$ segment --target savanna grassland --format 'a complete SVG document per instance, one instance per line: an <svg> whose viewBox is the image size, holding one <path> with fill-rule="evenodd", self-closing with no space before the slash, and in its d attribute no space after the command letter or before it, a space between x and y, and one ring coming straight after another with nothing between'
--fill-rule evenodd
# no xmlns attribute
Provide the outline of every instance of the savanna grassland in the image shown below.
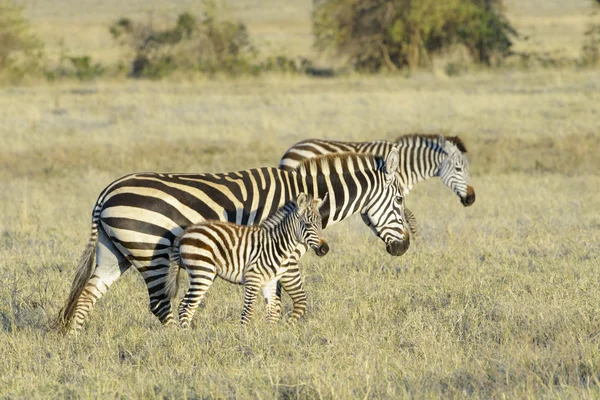
<svg viewBox="0 0 600 400"><path fill-rule="evenodd" d="M483 71L453 79L431 71L399 76L348 76L326 79L274 75L236 80L64 82L0 88L0 398L437 398L441 397L512 398L598 398L600 394L600 77L599 71L564 69ZM410 131L458 135L466 142L477 202L467 209L437 178L417 185L406 201L419 221L420 233L404 256L393 259L357 217L325 230L332 251L323 259L307 253L301 264L309 299L308 312L297 326L268 326L259 314L246 331L239 327L242 288L219 281L212 287L190 330L163 329L148 309L148 297L140 274L129 270L99 302L78 338L62 336L50 328L68 293L77 261L89 237L91 209L100 191L113 180L132 171L214 172L277 164L284 151L295 142L310 137L350 140L392 139ZM48 9L37 1L23 2L40 32L60 32L74 19L82 34L68 38L81 47L98 26L130 11L142 13L159 0L139 5L135 2L108 2L94 13L81 6ZM545 32L552 23L573 36L558 42L568 51L579 45L578 30L567 28L577 17L584 21L582 1L561 12L559 2L507 3L516 21L534 32ZM286 22L260 21L260 2L246 1L235 15L249 15L249 26L265 42L287 28ZM289 7L307 8L290 26L290 41L305 47L310 7L291 2L281 13L293 20ZM552 39L540 34L537 40L551 46ZM292 307L285 297L286 312Z"/></svg>

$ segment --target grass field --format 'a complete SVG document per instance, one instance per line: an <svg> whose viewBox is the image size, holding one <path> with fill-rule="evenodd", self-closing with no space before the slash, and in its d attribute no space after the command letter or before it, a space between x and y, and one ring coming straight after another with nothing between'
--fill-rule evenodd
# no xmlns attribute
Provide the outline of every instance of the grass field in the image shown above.
<svg viewBox="0 0 600 400"><path fill-rule="evenodd" d="M563 69L523 72L482 72L450 79L438 74L416 73L409 77L346 77L326 80L276 76L230 81L65 83L0 89L0 369L0 398L449 398L600 398L600 107L600 72ZM307 253L301 264L309 299L308 312L297 326L267 326L260 313L247 330L239 328L242 288L219 281L212 287L190 330L164 330L149 310L145 285L137 271L128 271L97 304L80 337L66 338L49 328L68 293L78 258L89 238L90 212L98 194L111 181L132 171L211 172L277 164L284 151L295 142L310 137L350 140L390 139L414 131L459 135L467 145L477 202L465 209L456 196L436 179L417 185L406 202L419 220L420 234L403 257L393 258L357 217L325 230L332 251L323 259ZM142 8L139 2L82 2L90 7L48 7L47 2L23 1L40 30L78 20L82 34L69 40L84 40L100 23ZM245 1L246 7L232 10L255 21L255 28L277 37L276 23L262 23L259 2ZM541 2L506 2L519 23L544 24L532 16ZM548 1L542 14L568 25L569 15L584 15L579 1L561 15L560 1ZM296 0L281 13L293 19L293 6L311 11ZM575 33L563 43L570 52L578 44ZM301 35L291 34L299 47L305 45ZM305 26L302 19L294 19L299 33ZM285 297L286 312L292 307Z"/></svg>
<svg viewBox="0 0 600 400"><path fill-rule="evenodd" d="M597 395L600 374L599 237L600 137L597 130L598 73L555 72L498 77L482 75L445 81L429 76L409 78L361 78L324 81L304 79L185 84L132 82L126 84L5 89L1 93L0 260L1 342L4 362L0 366L0 385L5 396L148 397L374 397L458 395L551 397ZM302 263L309 299L309 312L297 327L268 327L259 317L245 334L238 325L242 294L240 287L218 282L211 290L192 330L184 332L163 330L148 310L147 295L139 274L129 271L97 305L85 331L76 341L46 330L65 298L79 254L87 241L91 208L100 190L119 175L138 170L181 171L228 171L260 165L275 165L286 148L304 137L351 139L390 138L413 130L459 134L468 144L477 203L465 210L457 197L436 180L418 185L407 201L419 219L422 233L405 256L393 259L357 218L326 230L333 251L322 260L308 254Z"/></svg>

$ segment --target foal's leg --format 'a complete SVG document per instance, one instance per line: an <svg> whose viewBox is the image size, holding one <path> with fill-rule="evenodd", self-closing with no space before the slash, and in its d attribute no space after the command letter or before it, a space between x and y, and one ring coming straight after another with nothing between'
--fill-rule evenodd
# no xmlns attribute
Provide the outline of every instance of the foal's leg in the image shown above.
<svg viewBox="0 0 600 400"><path fill-rule="evenodd" d="M241 318L241 324L246 325L250 320L252 316L254 311L254 307L258 293L263 282L259 277L246 274L244 281L244 306Z"/></svg>
<svg viewBox="0 0 600 400"><path fill-rule="evenodd" d="M216 274L215 267L206 265L200 266L184 264L190 279L190 286L186 294L182 300L179 307L179 317L181 328L188 328L194 315L194 314L205 294L214 281Z"/></svg>
<svg viewBox="0 0 600 400"><path fill-rule="evenodd" d="M282 288L286 291L293 301L293 311L288 321L291 324L295 323L305 312L307 304L306 298L306 294L304 290L302 277L298 268L298 261L306 252L309 248L306 244L300 243L296 248L288 260L285 260L281 267L287 270L281 277L273 294L273 301L271 319L277 321L282 313L281 300Z"/></svg>
<svg viewBox="0 0 600 400"><path fill-rule="evenodd" d="M266 284L261 287L261 291L266 304L266 318L268 323L275 323L278 321L281 310L281 302L277 300L277 291L279 278L275 278ZM279 298L280 300L280 293Z"/></svg>

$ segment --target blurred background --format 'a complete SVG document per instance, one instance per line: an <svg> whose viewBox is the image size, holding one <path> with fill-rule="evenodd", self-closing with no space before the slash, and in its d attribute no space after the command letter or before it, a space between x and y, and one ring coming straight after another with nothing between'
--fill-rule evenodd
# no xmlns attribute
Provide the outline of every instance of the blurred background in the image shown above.
<svg viewBox="0 0 600 400"><path fill-rule="evenodd" d="M158 79L175 74L190 76L222 74L230 76L255 75L271 72L328 76L356 71L370 73L421 69L434 70L449 76L460 75L479 67L522 69L557 67L592 67L599 63L600 29L599 4L594 0L551 1L537 0L450 0L441 2L433 0L345 0L235 1L193 0L169 2L159 0L139 1L79 1L1 0L0 7L0 74L6 80L14 82L27 78L64 79L94 79L132 76Z"/></svg>

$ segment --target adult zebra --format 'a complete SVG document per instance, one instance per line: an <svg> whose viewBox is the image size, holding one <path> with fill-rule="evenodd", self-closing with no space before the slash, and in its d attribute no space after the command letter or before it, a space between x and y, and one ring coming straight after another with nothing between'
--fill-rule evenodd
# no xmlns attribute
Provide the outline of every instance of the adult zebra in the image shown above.
<svg viewBox="0 0 600 400"><path fill-rule="evenodd" d="M460 198L463 206L471 206L475 201L475 191L470 184L469 165L465 155L467 151L465 146L460 138L438 135L413 134L401 136L394 142L383 140L363 142L350 142L310 139L299 142L286 151L280 162L279 167L287 171L293 171L308 159L325 155L331 155L342 152L353 152L365 154L383 155L395 148L399 149L400 159L396 172L396 176L402 188L404 197L408 195L414 184L434 176L439 176L444 184L454 191ZM289 262L290 266L287 273L277 285L273 308L280 311L282 287L296 303L295 293L302 284L297 265L298 260L307 251L307 246L300 246ZM413 233L417 231L415 218L411 211L407 208L405 212L408 225ZM361 214L363 221L373 229L369 220L365 215Z"/></svg>
<svg viewBox="0 0 600 400"><path fill-rule="evenodd" d="M300 164L294 173L276 168L261 168L229 173L213 174L175 174L141 173L125 176L113 182L101 192L92 212L92 232L90 240L80 260L68 299L59 317L63 327L71 331L79 330L94 304L124 272L133 265L143 276L149 293L151 310L163 324L172 324L174 320L165 285L173 239L189 226L207 219L226 221L247 225L260 223L301 192L317 197L329 194L321 209L324 228L357 213L365 214L374 232L385 242L387 251L394 256L402 255L409 247L409 236L405 226L402 190L395 173L399 163L398 151L393 147L385 158L368 154L348 153L317 157ZM306 307L306 298L297 267L297 260L294 260L296 269L291 272L292 280L282 278L294 303L293 321L302 315Z"/></svg>
<svg viewBox="0 0 600 400"><path fill-rule="evenodd" d="M367 153L381 156L388 153L392 147L398 148L401 160L397 172L397 176L403 188L403 193L406 197L414 185L419 182L438 175L442 182L460 197L461 203L465 206L471 206L475 201L475 191L470 184L469 163L465 156L467 149L460 138L440 135L416 134L410 134L398 137L395 142L384 140L361 142L350 142L310 139L299 142L286 151L279 164L280 168L289 171L295 170L299 165L307 159L321 155L345 152Z"/></svg>

